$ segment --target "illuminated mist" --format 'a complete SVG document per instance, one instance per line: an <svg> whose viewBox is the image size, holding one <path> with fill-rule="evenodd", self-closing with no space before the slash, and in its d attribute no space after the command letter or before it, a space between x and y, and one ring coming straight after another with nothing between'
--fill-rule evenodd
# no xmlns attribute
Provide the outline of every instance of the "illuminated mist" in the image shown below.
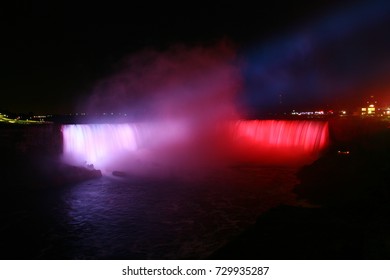
<svg viewBox="0 0 390 280"><path fill-rule="evenodd" d="M64 160L69 163L79 165L92 164L104 172L121 171L144 176L180 175L185 173L206 172L214 167L229 166L240 164L294 164L312 160L327 143L327 123L311 122L266 121L241 121L240 113L236 105L238 96L241 92L241 79L240 64L231 47L223 43L213 47L172 48L164 52L146 51L127 58L120 71L97 85L91 98L88 102L90 112L128 112L130 121L124 124L64 125L62 129L64 138Z"/></svg>

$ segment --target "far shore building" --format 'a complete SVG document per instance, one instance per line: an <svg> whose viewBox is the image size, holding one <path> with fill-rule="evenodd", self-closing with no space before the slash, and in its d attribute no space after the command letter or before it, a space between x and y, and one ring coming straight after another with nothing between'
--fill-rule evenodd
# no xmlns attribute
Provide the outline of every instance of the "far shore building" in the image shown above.
<svg viewBox="0 0 390 280"><path fill-rule="evenodd" d="M390 106L386 106L384 107L378 106L378 103L374 97L375 96L370 96L370 99L366 102L365 106L361 107L360 115L363 116L376 116L381 117L385 116L390 117Z"/></svg>

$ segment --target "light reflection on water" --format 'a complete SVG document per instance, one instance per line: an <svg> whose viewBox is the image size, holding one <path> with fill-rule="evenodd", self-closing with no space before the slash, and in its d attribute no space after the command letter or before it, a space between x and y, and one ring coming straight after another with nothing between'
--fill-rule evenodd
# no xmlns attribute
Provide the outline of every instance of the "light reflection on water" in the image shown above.
<svg viewBox="0 0 390 280"><path fill-rule="evenodd" d="M191 181L169 180L136 184L121 179L106 177L81 183L68 188L63 194L65 226L69 234L67 244L70 258L79 259L200 259L205 258L241 232L255 221L259 214L281 203L294 203L295 196L290 192L297 182L295 175L297 168L257 167L219 170L203 178L195 178Z"/></svg>

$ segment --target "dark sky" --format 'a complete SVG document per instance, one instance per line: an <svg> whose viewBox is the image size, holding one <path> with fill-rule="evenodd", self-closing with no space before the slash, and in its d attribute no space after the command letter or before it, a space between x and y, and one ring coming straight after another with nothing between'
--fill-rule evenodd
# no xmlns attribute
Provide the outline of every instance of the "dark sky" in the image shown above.
<svg viewBox="0 0 390 280"><path fill-rule="evenodd" d="M123 57L147 48L163 50L178 43L188 45L211 44L220 40L229 40L249 66L243 69L245 102L256 108L265 108L267 104L276 105L280 93L285 102L308 105L326 101L331 103L337 96L332 95L328 98L306 97L316 91L322 94L331 91L348 97L356 87L348 85L365 73L355 73L359 67L379 68L371 62L381 62L387 54L389 39L382 39L390 34L385 31L390 25L379 24L368 30L358 24L358 20L346 12L354 9L353 1L346 2L334 1L291 1L287 4L281 1L235 1L182 1L178 3L166 1L130 1L122 2L112 1L98 2L66 1L62 3L55 1L14 1L1 8L1 65L0 88L1 95L0 108L15 112L66 113L74 111L79 100L84 98L98 81L110 75ZM364 87L376 86L381 90L387 87L385 74L386 65L380 65L381 76L379 85L375 79L365 79ZM301 59L293 54L298 43L298 50L307 36L311 50ZM352 62L362 54L364 58L357 64ZM338 86L324 87L325 80ZM338 36L344 36L350 34L347 41L340 40ZM340 79L330 74L339 72ZM377 55L369 56L371 48ZM365 33L362 40L356 35ZM340 29L345 35L336 34ZM325 65L325 70L321 70L321 64ZM336 13L341 10L341 15Z"/></svg>

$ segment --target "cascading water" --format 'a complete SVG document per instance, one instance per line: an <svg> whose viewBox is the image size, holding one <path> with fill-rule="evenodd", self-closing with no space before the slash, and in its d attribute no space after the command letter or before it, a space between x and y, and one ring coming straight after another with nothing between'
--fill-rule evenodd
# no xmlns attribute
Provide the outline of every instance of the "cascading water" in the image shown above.
<svg viewBox="0 0 390 280"><path fill-rule="evenodd" d="M119 166L119 164L128 165L134 165L134 158L138 158L142 157L145 161L145 151L149 149L156 151L162 147L166 148L179 142L183 142L184 135L186 135L186 128L179 122L142 123L120 124L94 124L62 125L63 143L63 160L68 164L83 166L92 164L96 168L111 171L118 168L122 170L126 166Z"/></svg>
<svg viewBox="0 0 390 280"><path fill-rule="evenodd" d="M109 157L118 156L118 154L124 151L134 151L138 149L137 132L136 126L129 124L91 124L89 125L66 125L62 126L63 140L63 157L65 161L79 165L84 164L93 164L102 167Z"/></svg>
<svg viewBox="0 0 390 280"><path fill-rule="evenodd" d="M231 138L235 144L235 159L239 161L248 161L254 163L262 163L283 165L288 164L302 164L314 160L319 154L328 144L328 123L316 121L298 121L276 120L250 120L248 121L239 121L234 123L231 127Z"/></svg>
<svg viewBox="0 0 390 280"><path fill-rule="evenodd" d="M262 147L271 148L269 147L282 148L294 148L301 149L305 151L317 151L323 148L327 144L328 134L328 128L327 123L311 121L291 121L269 120L264 121L258 120L253 120L251 121L240 121L235 124L234 127L235 138L247 137L252 141Z"/></svg>
<svg viewBox="0 0 390 280"><path fill-rule="evenodd" d="M118 168L123 170L130 169L134 166L134 158L140 158L147 150L150 156L142 161L158 162L159 165L166 163L171 165L176 163L172 159L188 152L188 156L180 165L192 161L192 157L202 155L204 162L209 156L211 162L211 152L216 150L220 152L212 154L213 157L219 157L228 164L235 163L272 164L284 165L308 162L316 158L328 143L328 122L310 121L261 120L241 120L224 124L212 134L212 139L207 141L206 146L204 142L198 145L196 141L203 132L198 130L191 133L190 128L182 124L162 123L116 124L64 125L62 129L64 141L63 158L67 163L78 165L92 164L97 168L109 169Z"/></svg>

